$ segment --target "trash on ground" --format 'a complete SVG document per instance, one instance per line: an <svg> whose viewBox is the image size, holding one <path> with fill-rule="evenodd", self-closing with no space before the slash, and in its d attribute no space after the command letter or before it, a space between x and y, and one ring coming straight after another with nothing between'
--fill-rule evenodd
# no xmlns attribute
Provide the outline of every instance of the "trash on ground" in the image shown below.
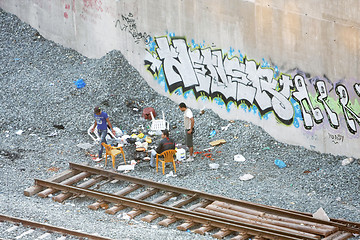
<svg viewBox="0 0 360 240"><path fill-rule="evenodd" d="M227 126L223 127L221 127L221 130L226 131L229 127L231 124L230 122Z"/></svg>
<svg viewBox="0 0 360 240"><path fill-rule="evenodd" d="M209 151L213 149L214 149L214 147L210 147L210 148L203 149L203 151Z"/></svg>
<svg viewBox="0 0 360 240"><path fill-rule="evenodd" d="M186 150L181 148L179 149L177 149L176 155L176 159L179 161L185 161L186 157Z"/></svg>
<svg viewBox="0 0 360 240"><path fill-rule="evenodd" d="M123 213L121 217L122 219L127 220L131 220L131 218L127 213Z"/></svg>
<svg viewBox="0 0 360 240"><path fill-rule="evenodd" d="M223 139L219 139L221 140L218 140L210 142L211 147L212 146L217 146L225 143L227 142Z"/></svg>
<svg viewBox="0 0 360 240"><path fill-rule="evenodd" d="M152 143L152 141L151 137L147 136L146 135L145 140L148 144Z"/></svg>
<svg viewBox="0 0 360 240"><path fill-rule="evenodd" d="M136 141L138 142L135 142L136 147L136 151L141 152L142 150L142 152L147 150L148 148L148 143L146 142L142 142Z"/></svg>
<svg viewBox="0 0 360 240"><path fill-rule="evenodd" d="M239 177L239 179L243 181L245 181L250 180L254 178L254 176L250 174L245 174Z"/></svg>
<svg viewBox="0 0 360 240"><path fill-rule="evenodd" d="M93 145L89 143L81 143L76 146L78 147L86 150L92 147Z"/></svg>
<svg viewBox="0 0 360 240"><path fill-rule="evenodd" d="M313 215L313 217L317 219L326 221L330 221L330 219L327 215L322 207L320 207Z"/></svg>
<svg viewBox="0 0 360 240"><path fill-rule="evenodd" d="M115 132L115 137L122 137L124 135L123 131L119 128L118 127L114 127L113 129Z"/></svg>
<svg viewBox="0 0 360 240"><path fill-rule="evenodd" d="M174 175L173 171L170 171L169 174L166 174L166 177L175 177L178 175Z"/></svg>
<svg viewBox="0 0 360 240"><path fill-rule="evenodd" d="M234 156L234 161L239 162L244 162L246 160L245 157L240 154Z"/></svg>
<svg viewBox="0 0 360 240"><path fill-rule="evenodd" d="M216 130L212 130L209 135L210 138L214 137L216 134Z"/></svg>
<svg viewBox="0 0 360 240"><path fill-rule="evenodd" d="M21 130L17 130L15 133L18 135L23 135L21 134L25 131Z"/></svg>
<svg viewBox="0 0 360 240"><path fill-rule="evenodd" d="M48 137L53 137L57 135L58 133L55 131L51 132L49 135L48 133Z"/></svg>
<svg viewBox="0 0 360 240"><path fill-rule="evenodd" d="M275 165L276 165L280 168L285 168L286 166L285 162L284 162L281 160L277 159L274 161Z"/></svg>
<svg viewBox="0 0 360 240"><path fill-rule="evenodd" d="M264 147L263 150L270 150L270 148L268 147Z"/></svg>
<svg viewBox="0 0 360 240"><path fill-rule="evenodd" d="M351 158L347 158L341 161L343 162L341 163L343 167L344 166L347 165L353 162L354 160L354 159L350 157Z"/></svg>
<svg viewBox="0 0 360 240"><path fill-rule="evenodd" d="M82 88L86 86L86 84L83 79L79 79L74 82L76 86L78 89Z"/></svg>
<svg viewBox="0 0 360 240"><path fill-rule="evenodd" d="M135 166L137 162L135 160L131 160L131 164L129 165L122 165L118 166L117 170L120 171L127 171L134 170Z"/></svg>
<svg viewBox="0 0 360 240"><path fill-rule="evenodd" d="M211 163L210 165L209 163L209 167L212 169L218 169L219 168L219 164L215 163Z"/></svg>
<svg viewBox="0 0 360 240"><path fill-rule="evenodd" d="M155 108L149 107L145 108L144 108L142 113L142 117L145 119L149 120L153 119L151 117L150 111L152 113L154 117L156 117L156 113L154 109Z"/></svg>

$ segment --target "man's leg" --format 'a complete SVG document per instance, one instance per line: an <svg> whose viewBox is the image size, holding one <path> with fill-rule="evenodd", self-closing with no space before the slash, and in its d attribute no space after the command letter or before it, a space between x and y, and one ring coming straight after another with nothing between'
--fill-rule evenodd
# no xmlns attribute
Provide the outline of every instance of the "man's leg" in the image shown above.
<svg viewBox="0 0 360 240"><path fill-rule="evenodd" d="M100 146L99 153L98 157L101 158L102 158L102 155L104 147L102 145L103 141L106 145L107 143L106 139L107 131L108 130L99 130L98 132L101 140L100 141Z"/></svg>
<svg viewBox="0 0 360 240"><path fill-rule="evenodd" d="M189 147L190 158L191 157L193 157L193 146L191 147Z"/></svg>
<svg viewBox="0 0 360 240"><path fill-rule="evenodd" d="M156 166L155 157L157 153L153 148L150 153L151 153L150 166L151 167L155 168Z"/></svg>
<svg viewBox="0 0 360 240"><path fill-rule="evenodd" d="M189 149L189 153L190 155L188 159L185 161L188 161L189 162L194 160L193 155L193 134L188 134L186 130L186 144Z"/></svg>

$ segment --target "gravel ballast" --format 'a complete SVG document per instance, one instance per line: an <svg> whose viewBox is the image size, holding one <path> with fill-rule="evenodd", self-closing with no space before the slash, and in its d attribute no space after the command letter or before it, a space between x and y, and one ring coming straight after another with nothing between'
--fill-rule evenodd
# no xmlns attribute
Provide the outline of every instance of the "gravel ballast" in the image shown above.
<svg viewBox="0 0 360 240"><path fill-rule="evenodd" d="M171 136L179 143L183 143L183 114L176 103L152 90L138 73L118 51L112 51L99 59L89 59L73 50L44 39L35 29L0 9L0 79L1 83L0 138L0 213L26 219L101 235L115 239L214 239L209 235L202 236L193 233L176 230L175 226L167 228L143 222L139 218L129 221L121 217L127 210L114 215L106 214L103 210L93 211L86 207L94 201L87 198L68 200L62 204L54 202L51 198L43 199L37 196L27 197L22 192L34 184L34 178L46 179L67 169L69 162L96 165L89 153L96 154L96 145L87 150L77 147L81 143L93 143L86 131L93 122L93 107L98 104L109 114L112 124L130 133L135 129L148 126L150 122L141 118L141 108L153 107L160 117L163 110L170 124ZM146 162L140 162L129 175L209 193L298 211L315 213L321 206L330 218L338 218L360 222L360 161L356 159L345 167L341 163L346 157L319 153L297 146L293 146L278 142L259 127L245 121L234 121L226 131L219 126L227 126L229 122L220 118L209 109L203 113L193 108L196 130L194 138L196 152L210 147L209 142L218 139L226 139L226 143L212 149L213 159L198 155L193 162L178 164L176 177L167 177L150 168ZM87 85L79 90L73 82L82 78ZM284 161L287 166L281 169L274 164L275 158ZM127 160L134 158L130 146L125 146ZM243 162L233 161L236 154L242 154L247 159ZM244 182L238 178L246 174L254 175L253 179ZM210 162L219 164L219 168L215 170L209 167ZM213 128L218 132L212 139L208 137ZM134 106L140 111L134 111Z"/></svg>

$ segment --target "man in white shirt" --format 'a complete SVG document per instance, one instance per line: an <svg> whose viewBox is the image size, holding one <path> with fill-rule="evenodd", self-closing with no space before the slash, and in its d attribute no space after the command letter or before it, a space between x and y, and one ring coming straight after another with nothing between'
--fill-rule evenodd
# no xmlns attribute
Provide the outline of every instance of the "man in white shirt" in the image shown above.
<svg viewBox="0 0 360 240"><path fill-rule="evenodd" d="M193 142L194 124L194 120L192 111L188 108L187 108L186 104L182 102L182 103L179 104L179 107L182 112L184 112L184 117L185 137L185 142L187 146L189 149L189 158L185 161L189 161L189 162L194 160L193 155Z"/></svg>

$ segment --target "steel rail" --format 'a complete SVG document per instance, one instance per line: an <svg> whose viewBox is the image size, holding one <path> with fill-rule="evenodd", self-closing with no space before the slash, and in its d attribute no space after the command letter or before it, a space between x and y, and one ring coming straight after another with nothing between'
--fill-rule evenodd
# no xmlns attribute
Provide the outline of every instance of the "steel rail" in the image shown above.
<svg viewBox="0 0 360 240"><path fill-rule="evenodd" d="M103 175L109 178L125 181L156 188L168 191L180 193L193 196L195 195L200 198L215 201L220 201L233 204L237 204L261 211L271 214L275 214L281 216L290 217L295 218L299 220L309 221L320 224L328 225L332 226L337 227L341 230L353 233L360 234L360 227L360 223L352 223L351 227L351 222L347 223L344 223L340 220L327 221L314 218L313 217L303 213L260 204L257 204L241 200L229 198L217 195L210 194L203 192L170 185L156 182L122 174L116 172L88 166L75 163L69 162L69 167L74 170L84 171L99 175Z"/></svg>
<svg viewBox="0 0 360 240"><path fill-rule="evenodd" d="M0 214L0 221L2 222L6 221L7 222L12 222L16 224L21 224L28 227L41 229L52 232L74 236L81 238L86 238L96 240L111 240L113 239L99 236L77 231L54 226L48 224L44 224L37 222L27 220L10 216Z"/></svg>
<svg viewBox="0 0 360 240"><path fill-rule="evenodd" d="M246 223L242 223L232 220L186 210L140 200L98 191L94 190L84 189L81 188L43 180L35 179L36 185L73 193L74 194L82 194L95 199L109 202L150 212L154 212L162 215L171 216L180 220L185 219L201 224L207 224L221 229L225 228L234 232L246 232L255 236L260 235L265 238L282 240L299 239L310 239L315 240L321 238L313 234L304 233L297 230L300 234L284 232L279 230L271 229L259 226L255 226Z"/></svg>

